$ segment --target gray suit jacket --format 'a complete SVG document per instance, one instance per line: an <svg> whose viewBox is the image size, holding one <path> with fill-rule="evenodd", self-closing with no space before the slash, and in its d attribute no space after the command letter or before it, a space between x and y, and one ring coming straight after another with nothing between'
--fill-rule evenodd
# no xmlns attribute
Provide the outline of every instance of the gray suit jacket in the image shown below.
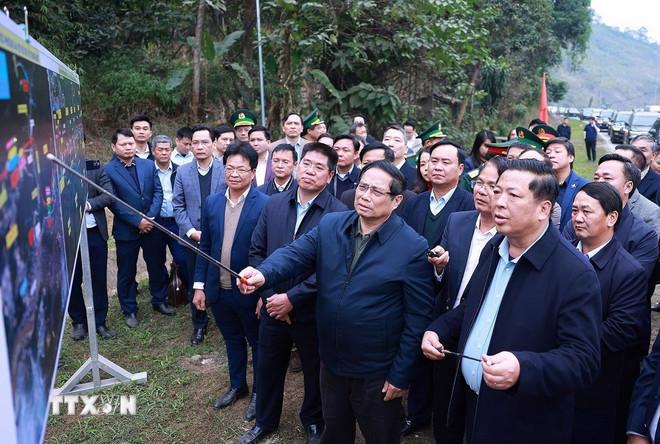
<svg viewBox="0 0 660 444"><path fill-rule="evenodd" d="M95 188L88 185L87 188L88 193L87 200L90 205L92 214L96 221L97 227L103 239L108 241L108 232L105 208L113 202L112 198L102 193ZM86 170L86 177L107 191L114 194L114 190L110 179L102 168L96 168L98 169Z"/></svg>
<svg viewBox="0 0 660 444"><path fill-rule="evenodd" d="M649 225L655 230L656 234L660 237L660 207L650 200L645 197L636 189L634 193L629 197L628 205L632 213Z"/></svg>
<svg viewBox="0 0 660 444"><path fill-rule="evenodd" d="M201 199L200 187L196 160L178 167L173 192L173 203L175 219L179 229L179 235L184 238L187 232L192 228L199 230L201 226L201 208L202 204ZM218 160L214 159L212 165L212 179L210 195L224 191L225 187L224 170L222 163Z"/></svg>

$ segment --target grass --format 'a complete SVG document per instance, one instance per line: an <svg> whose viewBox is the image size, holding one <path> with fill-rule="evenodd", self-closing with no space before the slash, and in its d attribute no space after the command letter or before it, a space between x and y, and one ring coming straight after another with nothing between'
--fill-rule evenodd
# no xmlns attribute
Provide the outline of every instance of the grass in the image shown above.
<svg viewBox="0 0 660 444"><path fill-rule="evenodd" d="M587 179L592 180L594 172L597 166L597 162L589 162L587 158L585 145L583 135L583 130L585 123L576 119L569 119L569 123L571 128L571 141L575 148L576 154L573 166L574 171L579 175ZM607 152L599 139L597 146L596 158L599 158ZM555 119L554 127L558 125L559 121Z"/></svg>

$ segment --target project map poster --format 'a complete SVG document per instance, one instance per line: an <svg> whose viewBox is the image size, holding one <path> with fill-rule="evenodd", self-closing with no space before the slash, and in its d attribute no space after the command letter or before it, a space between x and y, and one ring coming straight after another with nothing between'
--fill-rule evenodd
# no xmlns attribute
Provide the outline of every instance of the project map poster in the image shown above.
<svg viewBox="0 0 660 444"><path fill-rule="evenodd" d="M21 28L0 14L0 279L2 315L0 321L0 393L5 401L0 401L2 442L35 443L43 441L48 411L50 392L53 386L81 227L86 191L82 184L63 173L45 156L51 152L77 170L83 173L84 151L79 82L76 75L36 42L26 43L21 34Z"/></svg>

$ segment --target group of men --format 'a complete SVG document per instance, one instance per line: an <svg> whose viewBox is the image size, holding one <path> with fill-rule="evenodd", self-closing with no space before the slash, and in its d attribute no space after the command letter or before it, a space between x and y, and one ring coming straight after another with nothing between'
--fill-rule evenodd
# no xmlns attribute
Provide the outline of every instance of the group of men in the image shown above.
<svg viewBox="0 0 660 444"><path fill-rule="evenodd" d="M96 276L107 253L104 206L114 213L113 232L117 247L118 295L127 326L138 327L135 272L140 247L147 265L152 308L164 315L175 315L165 300L166 277L165 252L168 247L187 286L191 309L193 346L204 341L210 310L225 341L230 384L212 405L221 410L248 396L244 419L256 423L238 442L257 443L278 428L284 400L284 385L292 349L297 347L304 379L304 396L299 415L309 443L354 443L357 423L367 443L395 442L432 422L436 443L501 443L654 442L660 410L659 344L642 366L642 376L635 385L650 342L650 298L657 282L660 178L650 165L659 148L651 137L642 137L601 157L591 183L572 171L575 151L571 142L543 123L516 129L516 137L505 143L486 143L490 155L472 171L465 171L466 153L461 143L447 139L439 121L418 136L413 121L386 127L381 142L369 137L363 115L355 118L350 133L331 137L317 111L305 117L291 112L281 121L282 139L272 142L269 128L257 125L255 114L243 108L232 114L229 126L180 128L174 141L164 135L151 136L152 123L147 116L134 116L130 129L118 129L112 136L113 157L105 166L87 172L98 183L148 216L146 220L108 198L100 202L90 190L87 212L97 224L88 224L88 234L99 231L99 242L89 242L90 258L97 258ZM154 228L153 219L242 276L238 279ZM98 334L107 337L116 335L106 324L107 289L94 288ZM76 339L84 338L85 320L70 310ZM247 380L248 348L252 354L253 378L250 389Z"/></svg>

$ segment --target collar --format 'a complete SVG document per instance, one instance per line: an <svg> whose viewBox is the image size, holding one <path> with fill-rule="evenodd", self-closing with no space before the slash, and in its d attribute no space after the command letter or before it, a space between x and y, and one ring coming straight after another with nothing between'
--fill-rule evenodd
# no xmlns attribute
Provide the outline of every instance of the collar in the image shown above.
<svg viewBox="0 0 660 444"><path fill-rule="evenodd" d="M272 179L274 188L281 192L287 189L291 183L293 179L293 176L291 175L285 184L281 186L278 185L275 177Z"/></svg>
<svg viewBox="0 0 660 444"><path fill-rule="evenodd" d="M343 178L351 175L353 172L355 168L355 166L353 163L350 168L349 171L344 174L341 174L338 169L338 167L337 166L336 172L336 176L339 176Z"/></svg>
<svg viewBox="0 0 660 444"><path fill-rule="evenodd" d="M436 199L435 195L433 190L431 188L430 197L430 203L434 203L439 202L444 198L445 202L445 204L449 201L455 192L457 188L457 186L455 186L449 191L438 199Z"/></svg>
<svg viewBox="0 0 660 444"><path fill-rule="evenodd" d="M645 177L648 173L650 169L650 167L648 166L642 171L641 172L641 179L644 179Z"/></svg>
<svg viewBox="0 0 660 444"><path fill-rule="evenodd" d="M294 147L297 145L302 144L302 138L300 135L295 142L291 141L288 137L285 136L285 139L286 143L287 143L294 146Z"/></svg>
<svg viewBox="0 0 660 444"><path fill-rule="evenodd" d="M601 270L605 267L610 260L614 257L615 251L619 248L621 244L619 240L614 236L607 243L600 247L599 251L593 250L597 253L592 257L590 258L593 266Z"/></svg>
<svg viewBox="0 0 660 444"><path fill-rule="evenodd" d="M181 154L175 147L174 152L174 157L177 157L185 159L189 158L193 156L192 151L189 151L187 155L185 155Z"/></svg>
<svg viewBox="0 0 660 444"><path fill-rule="evenodd" d="M251 186L249 186L246 191L242 194L236 202L233 202L230 198L230 191L228 186L225 192L225 197L231 208L235 207L245 200L251 189Z"/></svg>
<svg viewBox="0 0 660 444"><path fill-rule="evenodd" d="M404 157L399 161L396 161L396 158L393 164L399 169L400 169L403 167L407 160L404 155Z"/></svg>
<svg viewBox="0 0 660 444"><path fill-rule="evenodd" d="M195 159L196 168L201 171L208 172L213 167L214 161L216 159L213 159L207 168L204 168L200 166L198 161L196 160Z"/></svg>
<svg viewBox="0 0 660 444"><path fill-rule="evenodd" d="M162 170L158 165L154 159L154 163L158 171L159 172L165 174L169 172L172 172L173 170L172 162L170 161L166 170Z"/></svg>
<svg viewBox="0 0 660 444"><path fill-rule="evenodd" d="M591 259L596 255L604 248L608 245L613 238L613 237L607 241L599 246L588 253L585 254L588 256L590 260ZM577 248L580 252L584 254L583 249L583 245L581 241L578 241Z"/></svg>
<svg viewBox="0 0 660 444"><path fill-rule="evenodd" d="M403 220L393 212L387 220L377 229L372 232L369 236L374 236L381 245L388 241L388 239L397 233L404 224ZM349 235L351 239L354 237L353 228L355 223L360 223L358 222L359 217L356 211L353 210L348 218L344 222L340 229L343 232Z"/></svg>
<svg viewBox="0 0 660 444"><path fill-rule="evenodd" d="M476 230L483 235L488 234L489 234L493 236L498 233L497 232L497 226L495 225L489 230L485 233L480 230L480 227L481 215L479 214L476 220L475 227Z"/></svg>
<svg viewBox="0 0 660 444"><path fill-rule="evenodd" d="M302 204L299 198L299 192L298 194L299 189L297 187L295 197L296 195L296 203L299 207L303 209L307 209L311 207L314 202L321 193L323 190L307 202L306 206Z"/></svg>
<svg viewBox="0 0 660 444"><path fill-rule="evenodd" d="M326 187L310 202L319 207L323 210L327 205L330 198L333 196L328 192ZM287 191L288 195L288 201L294 206L298 204L298 190L299 186L297 184L293 186Z"/></svg>
<svg viewBox="0 0 660 444"><path fill-rule="evenodd" d="M547 259L557 243L559 243L559 232L555 229L549 229L550 224L548 223L541 235L524 250L521 255L514 259L510 260L508 238L505 236L498 249L500 257L506 262L518 263L523 256L539 271L543 264ZM533 248L538 244L539 248Z"/></svg>
<svg viewBox="0 0 660 444"><path fill-rule="evenodd" d="M115 155L115 157L123 167L127 168L131 167L136 166L135 157L133 157L129 163L126 162Z"/></svg>
<svg viewBox="0 0 660 444"><path fill-rule="evenodd" d="M265 159L263 161L260 159L258 159L258 163L260 163L267 162L269 158L269 152L267 149L266 152Z"/></svg>

